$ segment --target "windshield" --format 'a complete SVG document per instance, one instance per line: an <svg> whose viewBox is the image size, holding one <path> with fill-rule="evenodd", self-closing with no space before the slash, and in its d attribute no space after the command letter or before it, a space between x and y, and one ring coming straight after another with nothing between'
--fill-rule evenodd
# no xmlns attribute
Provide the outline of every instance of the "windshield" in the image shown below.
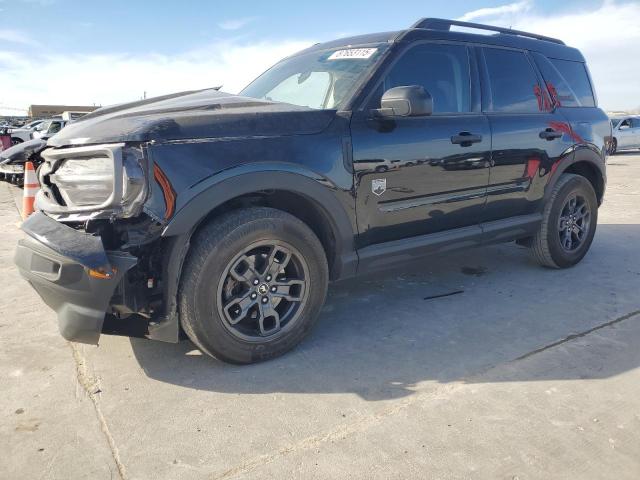
<svg viewBox="0 0 640 480"><path fill-rule="evenodd" d="M284 59L259 77L243 90L240 95L320 109L336 109L340 108L366 75L369 70L377 61L389 45L381 43L380 45L357 48L344 48L312 52Z"/></svg>
<svg viewBox="0 0 640 480"><path fill-rule="evenodd" d="M612 118L611 121L612 127L614 128L619 124L622 119L618 118Z"/></svg>

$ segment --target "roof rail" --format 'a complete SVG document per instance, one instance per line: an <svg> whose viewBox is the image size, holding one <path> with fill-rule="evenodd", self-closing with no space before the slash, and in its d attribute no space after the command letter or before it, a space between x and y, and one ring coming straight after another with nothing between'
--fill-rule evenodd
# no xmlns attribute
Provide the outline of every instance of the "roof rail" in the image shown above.
<svg viewBox="0 0 640 480"><path fill-rule="evenodd" d="M435 18L423 18L413 24L411 28L418 29L426 29L447 31L451 30L451 26L457 26L490 31L500 33L538 39L564 45L566 44L561 40L554 38L527 32L505 28L468 22Z"/></svg>

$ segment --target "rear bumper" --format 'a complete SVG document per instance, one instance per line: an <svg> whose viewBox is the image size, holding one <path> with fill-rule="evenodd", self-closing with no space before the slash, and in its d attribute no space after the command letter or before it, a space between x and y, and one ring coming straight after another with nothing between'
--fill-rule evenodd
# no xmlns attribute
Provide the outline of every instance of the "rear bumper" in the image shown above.
<svg viewBox="0 0 640 480"><path fill-rule="evenodd" d="M57 313L60 333L66 340L97 345L102 330L105 314L116 287L129 269L136 265L138 259L129 254L121 252L105 252L99 238L84 233L57 222L41 213L35 213L24 222L22 228L29 235L18 243L14 260L22 276L27 279L46 304ZM88 274L89 268L113 273L107 279L95 278Z"/></svg>

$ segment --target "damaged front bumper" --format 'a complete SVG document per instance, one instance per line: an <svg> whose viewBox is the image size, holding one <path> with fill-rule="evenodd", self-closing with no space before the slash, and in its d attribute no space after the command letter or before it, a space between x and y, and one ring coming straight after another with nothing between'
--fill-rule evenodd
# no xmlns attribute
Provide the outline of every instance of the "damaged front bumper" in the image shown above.
<svg viewBox="0 0 640 480"><path fill-rule="evenodd" d="M129 253L105 251L100 238L74 229L56 221L41 212L36 212L21 225L28 237L19 241L14 260L22 276L27 279L42 298L45 303L57 313L60 332L66 340L97 345L101 333L105 317L111 299L117 286L127 272L137 264L137 258Z"/></svg>

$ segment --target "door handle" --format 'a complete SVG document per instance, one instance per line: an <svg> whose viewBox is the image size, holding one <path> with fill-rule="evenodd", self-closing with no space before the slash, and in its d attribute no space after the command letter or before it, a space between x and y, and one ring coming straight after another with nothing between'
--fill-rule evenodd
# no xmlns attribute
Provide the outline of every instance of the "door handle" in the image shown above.
<svg viewBox="0 0 640 480"><path fill-rule="evenodd" d="M557 131L551 128L547 128L547 129L541 132L540 132L539 136L541 139L545 139L549 141L551 141L555 139L560 138L563 136L563 132Z"/></svg>
<svg viewBox="0 0 640 480"><path fill-rule="evenodd" d="M451 144L458 144L463 147L468 147L475 143L478 143L482 141L482 136L473 134L465 131L451 137Z"/></svg>

